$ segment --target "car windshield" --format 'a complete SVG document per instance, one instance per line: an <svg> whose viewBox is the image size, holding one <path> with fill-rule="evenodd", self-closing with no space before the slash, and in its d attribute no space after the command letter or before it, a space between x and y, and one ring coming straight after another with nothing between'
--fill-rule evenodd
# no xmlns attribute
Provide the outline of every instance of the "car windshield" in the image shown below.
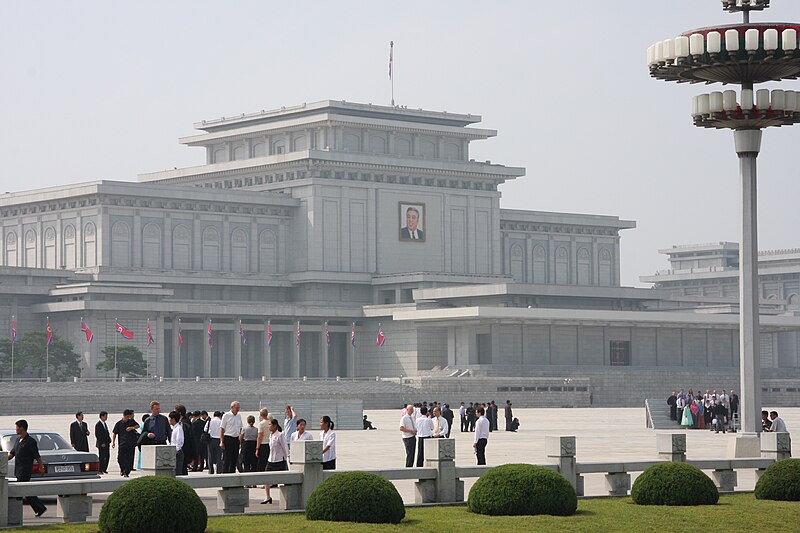
<svg viewBox="0 0 800 533"><path fill-rule="evenodd" d="M38 447L39 451L72 450L71 446L58 433L29 433L29 435L37 440ZM2 439L3 443L3 449L7 451L12 450L18 439L17 434L11 434L9 435L3 435Z"/></svg>

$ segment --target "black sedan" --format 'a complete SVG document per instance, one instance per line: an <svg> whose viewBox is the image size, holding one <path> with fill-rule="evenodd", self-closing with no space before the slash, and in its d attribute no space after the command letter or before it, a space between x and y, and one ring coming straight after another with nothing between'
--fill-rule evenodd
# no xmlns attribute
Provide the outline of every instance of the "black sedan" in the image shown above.
<svg viewBox="0 0 800 533"><path fill-rule="evenodd" d="M44 463L45 472L42 477L37 461L33 465L33 480L59 480L99 478L99 459L97 454L74 450L62 436L53 432L40 432L32 431L27 434L37 441L39 451ZM14 430L0 430L0 451L7 453L12 450L18 439ZM9 463L9 475L13 477L14 467L14 458Z"/></svg>

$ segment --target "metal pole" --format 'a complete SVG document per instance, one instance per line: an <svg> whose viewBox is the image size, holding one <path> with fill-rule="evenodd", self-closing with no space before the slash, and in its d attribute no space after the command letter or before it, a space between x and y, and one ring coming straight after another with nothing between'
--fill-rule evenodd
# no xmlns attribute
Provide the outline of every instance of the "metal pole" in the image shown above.
<svg viewBox="0 0 800 533"><path fill-rule="evenodd" d="M117 367L117 336L118 332L116 330L116 325L118 321L119 320L115 319L115 329L114 342L115 340L114 347L114 380L117 381L118 372Z"/></svg>
<svg viewBox="0 0 800 533"><path fill-rule="evenodd" d="M16 338L12 338L11 355L11 380L13 383L14 377L14 364L15 342ZM12 325L14 325L15 321L15 316L12 315ZM15 337L15 332L12 332L12 336Z"/></svg>
<svg viewBox="0 0 800 533"><path fill-rule="evenodd" d="M46 334L46 381L50 382L49 381L49 344L47 336L48 331ZM50 326L49 319L49 315L48 317L46 317L47 325L48 329Z"/></svg>
<svg viewBox="0 0 800 533"><path fill-rule="evenodd" d="M739 274L740 326L741 421L743 434L755 435L761 431L760 418L760 392L759 296L757 220L757 157L760 150L762 135L762 130L738 130L734 132L736 149L740 164L741 222Z"/></svg>

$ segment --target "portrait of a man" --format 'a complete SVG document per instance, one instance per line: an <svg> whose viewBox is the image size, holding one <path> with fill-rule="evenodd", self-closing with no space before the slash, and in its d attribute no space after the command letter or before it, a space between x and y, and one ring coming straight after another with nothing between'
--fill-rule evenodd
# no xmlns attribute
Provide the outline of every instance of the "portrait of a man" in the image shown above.
<svg viewBox="0 0 800 533"><path fill-rule="evenodd" d="M400 240L405 241L425 241L425 236L424 229L425 215L424 204L414 204L400 202Z"/></svg>

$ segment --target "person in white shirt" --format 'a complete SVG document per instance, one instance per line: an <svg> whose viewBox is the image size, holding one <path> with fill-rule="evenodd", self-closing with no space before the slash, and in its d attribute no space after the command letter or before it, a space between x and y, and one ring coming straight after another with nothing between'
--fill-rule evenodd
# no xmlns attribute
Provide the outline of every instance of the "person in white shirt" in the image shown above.
<svg viewBox="0 0 800 533"><path fill-rule="evenodd" d="M336 470L336 433L333 431L334 423L329 416L325 415L320 420L320 439L323 444L323 461L322 466L323 470Z"/></svg>
<svg viewBox="0 0 800 533"><path fill-rule="evenodd" d="M289 453L284 434L278 430L278 423L275 419L271 419L269 429L270 433L269 442L270 451L266 471L284 471L288 470L288 464L287 460ZM271 504L273 501L270 494L270 488L277 485L265 484L266 494L266 499L260 503L264 504Z"/></svg>
<svg viewBox="0 0 800 533"><path fill-rule="evenodd" d="M433 437L433 425L432 421L428 416L427 408L423 406L420 410L420 415L415 422L418 440L417 441L417 461L416 466L420 467L424 466L424 440Z"/></svg>
<svg viewBox="0 0 800 533"><path fill-rule="evenodd" d="M769 430L771 432L788 432L785 422L779 417L777 411L770 411L770 417L772 424Z"/></svg>
<svg viewBox="0 0 800 533"><path fill-rule="evenodd" d="M169 413L169 422L172 430L170 443L176 448L176 455L175 472L176 476L183 475L187 475L183 449L184 441L184 434L182 424L180 423L181 415L176 410Z"/></svg>
<svg viewBox="0 0 800 533"><path fill-rule="evenodd" d="M242 433L243 425L240 413L239 415L240 405L238 401L231 402L230 411L224 414L220 426L220 446L223 451L223 473L235 473L239 454L239 435Z"/></svg>
<svg viewBox="0 0 800 533"><path fill-rule="evenodd" d="M467 422L466 409L464 402L461 402L459 409L460 420L461 426L461 432L467 432L468 430Z"/></svg>
<svg viewBox="0 0 800 533"><path fill-rule="evenodd" d="M442 416L441 412L441 408L437 406L433 412L433 417L431 420L433 427L433 438L445 438L448 433L449 429L449 425L447 420Z"/></svg>
<svg viewBox="0 0 800 533"><path fill-rule="evenodd" d="M415 447L416 441L415 437L417 433L415 424L412 416L414 412L414 405L408 404L405 413L401 418L399 431L400 430L406 453L406 467L410 468L414 466Z"/></svg>
<svg viewBox="0 0 800 533"><path fill-rule="evenodd" d="M285 417L284 421L283 430L284 436L288 444L290 441L292 436L296 430L296 426L297 416L296 412L290 404L285 407Z"/></svg>
<svg viewBox="0 0 800 533"><path fill-rule="evenodd" d="M215 411L212 416L206 423L206 431L210 437L208 445L208 458L209 474L222 474L222 450L220 446L221 421L223 414L219 411Z"/></svg>
<svg viewBox="0 0 800 533"><path fill-rule="evenodd" d="M305 431L307 423L305 419L297 419L297 431L291 436L291 441L308 441L313 440L312 434L306 431Z"/></svg>
<svg viewBox="0 0 800 533"><path fill-rule="evenodd" d="M479 417L475 424L474 441L473 447L476 449L477 463L479 465L486 465L485 450L488 442L489 432L489 422L485 415L484 407L478 407L475 412Z"/></svg>

